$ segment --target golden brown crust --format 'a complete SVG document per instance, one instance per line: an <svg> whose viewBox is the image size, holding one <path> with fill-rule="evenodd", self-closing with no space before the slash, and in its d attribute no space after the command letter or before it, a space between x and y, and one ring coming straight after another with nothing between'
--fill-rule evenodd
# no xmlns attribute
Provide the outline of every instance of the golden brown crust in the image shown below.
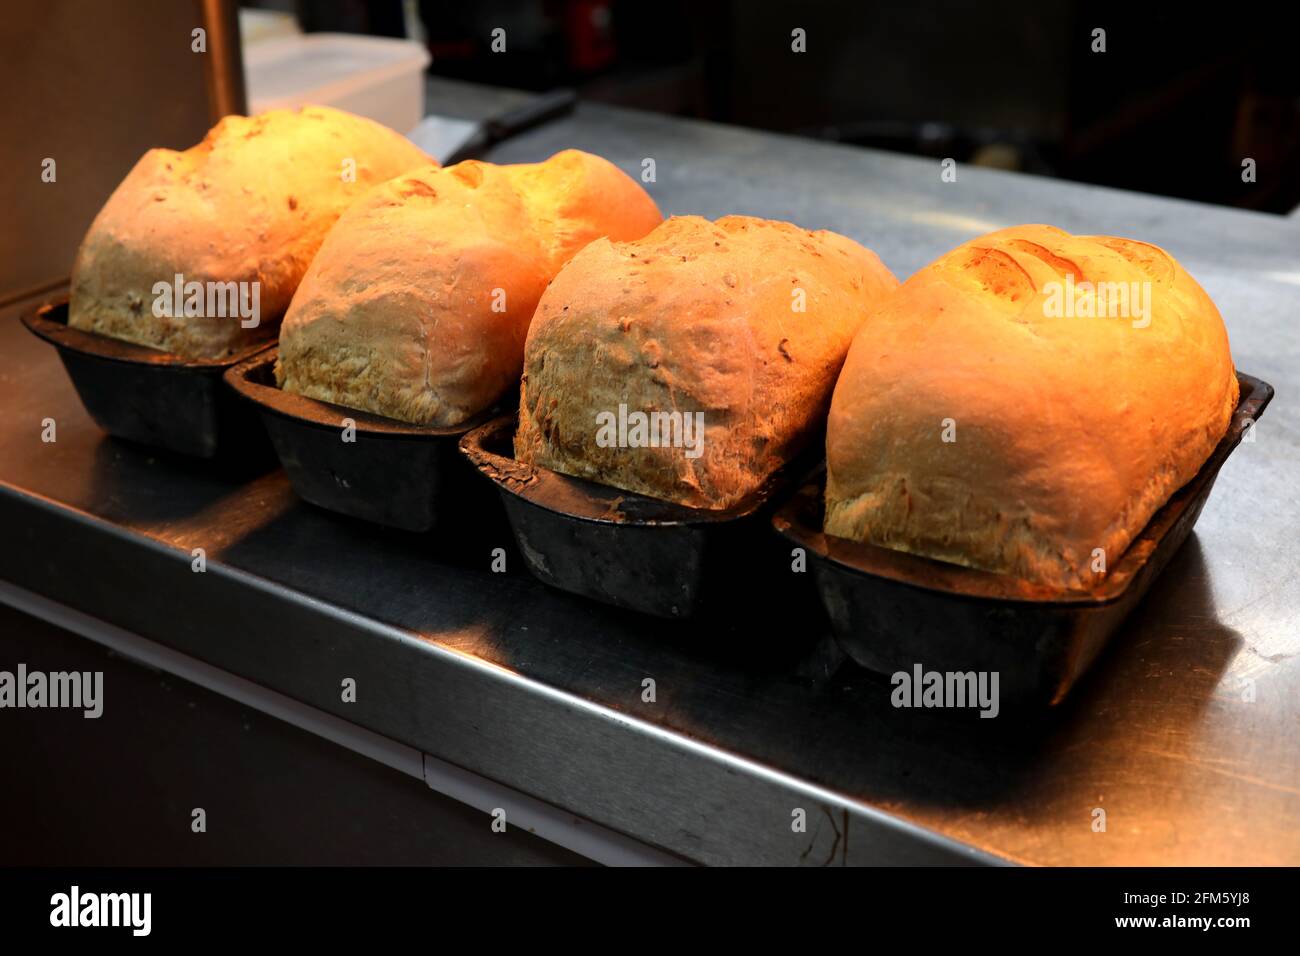
<svg viewBox="0 0 1300 956"><path fill-rule="evenodd" d="M182 152L155 148L144 155L108 200L83 240L73 269L69 325L192 358L218 358L272 334L319 245L341 212L374 184L433 161L402 136L370 120L321 106L296 110L274 110L255 117L225 116L199 144ZM177 273L187 282L259 282L260 327L243 328L237 318L155 316L155 283L173 283Z"/></svg>
<svg viewBox="0 0 1300 956"><path fill-rule="evenodd" d="M1023 226L991 233L957 248L911 277L855 341L836 387L828 424L827 533L1062 587L1085 588L1096 582L1097 548L1110 568L1169 495L1195 474L1225 432L1239 393L1225 329L1214 303L1176 261L1155 246L1116 237L1073 236L1048 226ZM1049 296L1063 288L1068 273L1071 283L1119 283L1150 295L1150 310L1116 307L1114 316L1063 315Z"/></svg>
<svg viewBox="0 0 1300 956"><path fill-rule="evenodd" d="M851 338L869 311L898 282L872 253L842 236L749 217L726 217L714 223L691 216L673 218L637 242L595 241L566 266L543 295L528 336L515 452L517 459L693 507L724 509L759 487L765 478L787 461L823 420L832 387ZM597 414L618 415L619 406L645 413L702 413L705 432L698 457L688 456L686 446L609 447L599 442Z"/></svg>
<svg viewBox="0 0 1300 956"><path fill-rule="evenodd" d="M277 374L282 389L418 424L456 426L486 408L518 380L526 332L538 300L550 279L571 256L598 235L624 239L642 236L662 219L652 200L635 182L602 158L570 149L540 164L497 166L471 160L446 169L425 168L381 185L347 212L329 235L303 281L282 326Z"/></svg>

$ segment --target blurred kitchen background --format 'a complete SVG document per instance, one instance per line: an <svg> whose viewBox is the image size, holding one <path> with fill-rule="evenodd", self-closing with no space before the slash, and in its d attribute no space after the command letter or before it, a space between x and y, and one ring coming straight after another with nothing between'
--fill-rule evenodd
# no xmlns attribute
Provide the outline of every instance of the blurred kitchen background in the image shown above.
<svg viewBox="0 0 1300 956"><path fill-rule="evenodd" d="M571 85L584 98L668 113L1203 201L1287 214L1300 203L1300 67L1295 51L1300 5L1217 7L1133 3L885 0L828 0L798 3L771 0L342 0L262 0L258 29L362 33L415 39L429 50L433 75L537 91ZM510 56L494 56L490 42L494 28L504 28ZM791 30L806 30L806 53L792 52ZM1242 160L1256 160L1256 182L1242 182ZM1106 52L1092 52L1094 28L1105 29Z"/></svg>

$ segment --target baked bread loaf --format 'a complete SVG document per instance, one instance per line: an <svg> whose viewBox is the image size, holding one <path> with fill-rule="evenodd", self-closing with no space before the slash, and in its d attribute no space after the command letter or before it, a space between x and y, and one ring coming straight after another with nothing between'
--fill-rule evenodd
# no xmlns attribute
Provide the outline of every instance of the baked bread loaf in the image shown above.
<svg viewBox="0 0 1300 956"><path fill-rule="evenodd" d="M310 261L333 223L347 206L375 184L433 161L404 137L368 119L320 106L295 110L274 110L254 117L226 116L197 145L182 152L153 148L140 159L96 217L79 250L72 272L69 325L191 358L219 358L260 339L271 337ZM198 314L184 312L186 302L201 306ZM199 300L184 290L189 286L202 292Z"/></svg>
<svg viewBox="0 0 1300 956"><path fill-rule="evenodd" d="M552 277L575 252L600 235L629 240L643 235L662 220L656 206L640 186L604 159L571 149L538 164L499 166L471 160L446 169L424 168L380 186L354 205L331 231L299 289L281 327L277 380L284 390L417 424L454 427L485 409L518 381L526 332L539 297Z"/></svg>
<svg viewBox="0 0 1300 956"><path fill-rule="evenodd" d="M1064 589L1094 585L1173 492L1194 476L1226 431L1239 394L1224 324L1211 299L1171 256L1153 245L1116 237L1074 236L1049 226L1023 226L995 232L962 245L910 277L854 342L835 390L829 419L825 532Z"/></svg>
<svg viewBox="0 0 1300 956"><path fill-rule="evenodd" d="M528 334L515 453L518 460L690 507L722 510L753 492L821 429L833 385L855 331L898 282L873 253L837 233L807 231L786 223L734 216L713 222L692 216L672 218L641 240L627 243L594 242L565 266L543 296Z"/></svg>

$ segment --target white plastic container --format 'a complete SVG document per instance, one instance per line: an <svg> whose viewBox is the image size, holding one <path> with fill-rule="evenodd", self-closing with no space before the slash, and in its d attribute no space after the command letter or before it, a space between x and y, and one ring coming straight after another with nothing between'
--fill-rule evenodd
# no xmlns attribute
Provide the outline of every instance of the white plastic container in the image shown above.
<svg viewBox="0 0 1300 956"><path fill-rule="evenodd" d="M418 124L424 115L425 70L431 58L422 44L406 40L355 35L318 33L267 40L250 44L243 51L246 86L250 115L276 108L292 108L305 105L327 105L373 119L405 135Z"/></svg>

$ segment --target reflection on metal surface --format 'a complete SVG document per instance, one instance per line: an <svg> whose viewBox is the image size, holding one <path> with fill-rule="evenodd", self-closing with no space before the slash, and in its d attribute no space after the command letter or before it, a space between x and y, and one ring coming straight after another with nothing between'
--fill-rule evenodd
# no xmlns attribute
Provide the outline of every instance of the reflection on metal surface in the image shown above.
<svg viewBox="0 0 1300 956"><path fill-rule="evenodd" d="M932 210L919 212L897 209L900 217L910 216L915 222L959 234L963 239L953 239L954 245L960 241L1015 224L1003 221L995 221L987 219Z"/></svg>
<svg viewBox="0 0 1300 956"><path fill-rule="evenodd" d="M1292 285L1300 286L1300 271L1289 272L1281 271L1266 271L1260 274L1263 278Z"/></svg>

